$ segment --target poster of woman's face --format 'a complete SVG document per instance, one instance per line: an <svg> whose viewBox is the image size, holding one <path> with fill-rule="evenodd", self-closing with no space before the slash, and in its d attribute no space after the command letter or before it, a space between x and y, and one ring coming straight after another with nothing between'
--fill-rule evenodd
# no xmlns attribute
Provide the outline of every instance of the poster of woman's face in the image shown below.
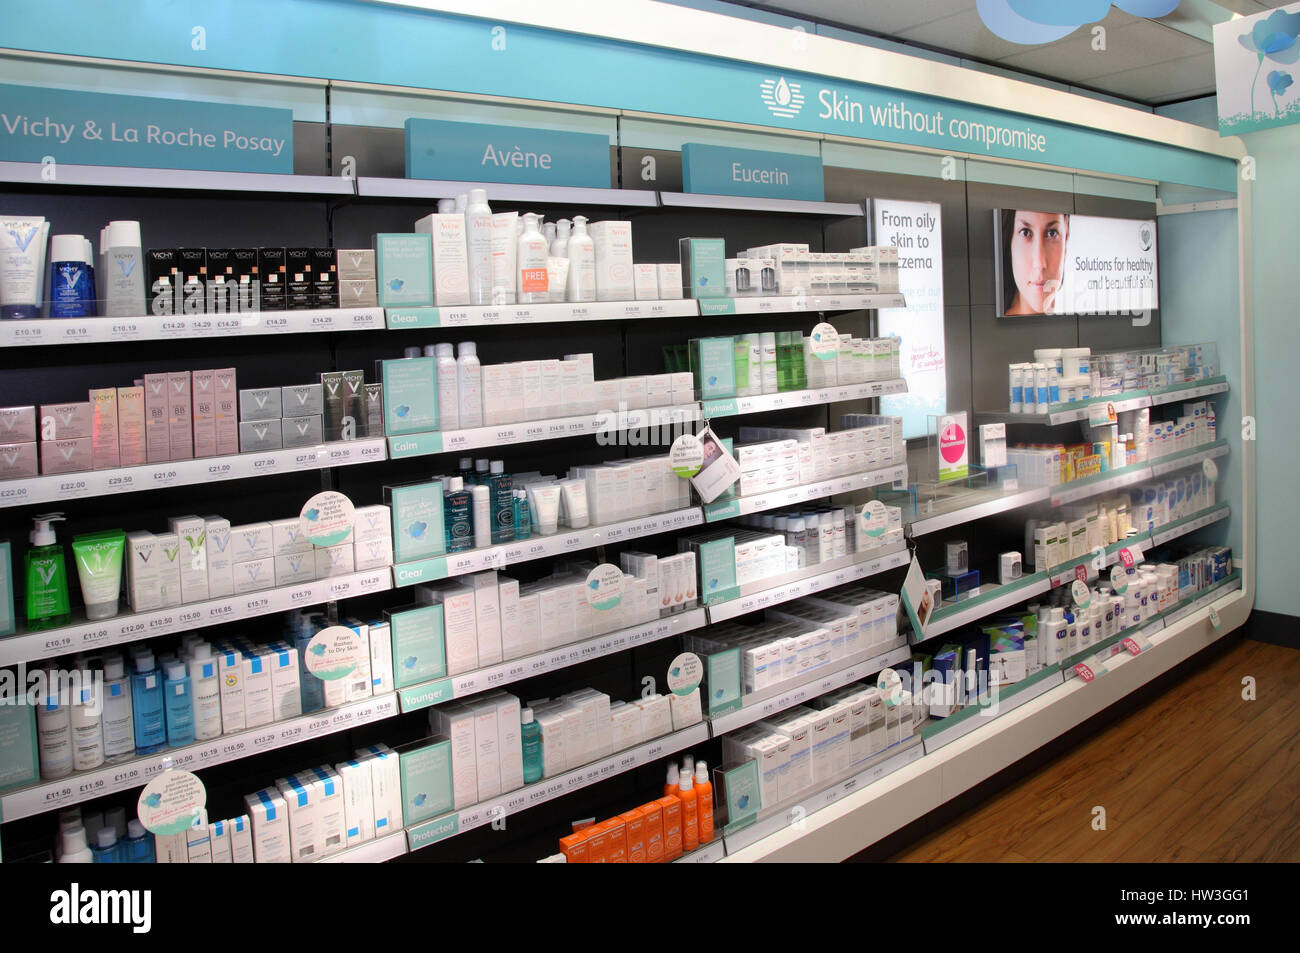
<svg viewBox="0 0 1300 953"><path fill-rule="evenodd" d="M1002 267L1002 313L1007 316L1056 313L1057 297L1062 288L1071 215L1065 213L1002 209L1000 213L1000 248Z"/></svg>

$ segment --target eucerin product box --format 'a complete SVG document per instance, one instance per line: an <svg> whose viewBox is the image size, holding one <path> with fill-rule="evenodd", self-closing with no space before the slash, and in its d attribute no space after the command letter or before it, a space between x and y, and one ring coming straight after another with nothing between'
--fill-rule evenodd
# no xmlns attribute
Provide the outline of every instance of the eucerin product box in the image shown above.
<svg viewBox="0 0 1300 953"><path fill-rule="evenodd" d="M108 469L122 466L121 460L118 415L117 389L109 388L91 390L89 394L92 413L92 464L94 469Z"/></svg>
<svg viewBox="0 0 1300 953"><path fill-rule="evenodd" d="M166 375L168 402L169 450L171 460L191 459L194 455L193 435L191 379L189 371L170 372Z"/></svg>
<svg viewBox="0 0 1300 953"><path fill-rule="evenodd" d="M598 301L622 301L635 299L634 265L632 239L632 223L625 221L604 221L591 223L589 231L594 243L596 270L596 289Z"/></svg>

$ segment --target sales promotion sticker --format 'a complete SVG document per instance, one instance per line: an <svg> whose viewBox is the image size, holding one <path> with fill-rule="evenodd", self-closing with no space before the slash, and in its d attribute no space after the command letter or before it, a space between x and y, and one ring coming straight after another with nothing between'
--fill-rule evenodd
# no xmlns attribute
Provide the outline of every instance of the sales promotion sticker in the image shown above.
<svg viewBox="0 0 1300 953"><path fill-rule="evenodd" d="M877 499L864 504L858 515L857 531L860 537L880 538L886 532L887 524L887 513L885 505Z"/></svg>
<svg viewBox="0 0 1300 953"><path fill-rule="evenodd" d="M1110 575L1111 586L1115 593L1119 595L1125 595L1129 586L1128 574L1123 566L1117 565L1111 568Z"/></svg>
<svg viewBox="0 0 1300 953"><path fill-rule="evenodd" d="M1091 591L1087 583L1076 579L1071 585L1071 594L1074 604L1080 608L1087 608L1091 602Z"/></svg>
<svg viewBox="0 0 1300 953"><path fill-rule="evenodd" d="M1095 427L1117 424L1117 412L1113 402L1106 402L1089 406L1088 417L1090 426Z"/></svg>
<svg viewBox="0 0 1300 953"><path fill-rule="evenodd" d="M889 707L895 707L901 702L903 689L901 677L894 668L885 668L878 674L877 685L883 696L884 703Z"/></svg>
<svg viewBox="0 0 1300 953"><path fill-rule="evenodd" d="M179 834L188 830L200 815L206 804L206 790L200 779L190 772L172 769L168 769L148 783L141 792L137 806L138 817L145 828L154 834L163 836Z"/></svg>
<svg viewBox="0 0 1300 953"><path fill-rule="evenodd" d="M699 686L703 678L704 668L701 659L694 653L687 652L679 655L672 661L669 668L667 682L669 688L676 696L687 696Z"/></svg>
<svg viewBox="0 0 1300 953"><path fill-rule="evenodd" d="M1212 484L1216 483L1218 476L1218 469L1217 465L1213 459L1207 458L1202 462L1202 467L1205 478Z"/></svg>
<svg viewBox="0 0 1300 953"><path fill-rule="evenodd" d="M821 322L814 327L810 335L810 352L819 359L825 361L833 360L837 357L839 349L839 335L835 328L829 323Z"/></svg>
<svg viewBox="0 0 1300 953"><path fill-rule="evenodd" d="M364 645L356 632L345 626L331 626L320 631L311 639L304 651L304 663L310 673L322 681L332 681L347 677L360 667L364 652L368 654L368 646Z"/></svg>
<svg viewBox="0 0 1300 953"><path fill-rule="evenodd" d="M704 455L702 443L695 435L687 433L681 435L675 439L670 449L670 465L677 476L683 479L689 479L697 475L702 470Z"/></svg>
<svg viewBox="0 0 1300 953"><path fill-rule="evenodd" d="M303 535L317 547L331 547L345 542L351 534L355 518L355 509L348 497L335 491L325 491L310 498L304 506L300 515Z"/></svg>
<svg viewBox="0 0 1300 953"><path fill-rule="evenodd" d="M615 608L621 602L624 586L624 577L619 567L604 562L589 572L586 580L588 600L591 608L604 611Z"/></svg>

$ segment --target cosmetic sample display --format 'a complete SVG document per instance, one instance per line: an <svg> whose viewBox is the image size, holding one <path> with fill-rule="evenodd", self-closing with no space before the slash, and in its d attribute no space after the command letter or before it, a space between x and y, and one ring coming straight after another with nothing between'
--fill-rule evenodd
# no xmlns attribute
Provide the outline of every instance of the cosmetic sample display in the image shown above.
<svg viewBox="0 0 1300 953"><path fill-rule="evenodd" d="M682 238L679 243L685 296L699 298L765 296L898 294L898 249L891 246L866 246L843 252L811 252L808 244L777 243L740 250L733 258L726 257L722 239Z"/></svg>
<svg viewBox="0 0 1300 953"><path fill-rule="evenodd" d="M1203 344L1096 353L1086 347L1034 349L1034 362L1009 364L1009 409L1011 413L1046 414L1053 405L1089 400L1210 379L1218 375L1218 352L1216 344Z"/></svg>

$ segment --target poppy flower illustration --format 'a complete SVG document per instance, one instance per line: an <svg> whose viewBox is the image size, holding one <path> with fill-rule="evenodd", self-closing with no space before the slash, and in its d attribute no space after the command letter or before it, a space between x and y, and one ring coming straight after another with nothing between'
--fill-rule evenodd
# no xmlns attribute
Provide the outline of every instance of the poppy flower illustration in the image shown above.
<svg viewBox="0 0 1300 953"><path fill-rule="evenodd" d="M1255 111L1255 91L1260 73L1266 57L1274 62L1285 65L1293 64L1300 60L1300 13L1289 13L1284 10L1275 10L1272 14L1255 23L1251 30L1239 36L1240 45L1257 55L1259 64L1251 86L1252 113Z"/></svg>
<svg viewBox="0 0 1300 953"><path fill-rule="evenodd" d="M325 646L322 644L318 644L309 647L308 651L316 656L323 656L325 652Z"/></svg>
<svg viewBox="0 0 1300 953"><path fill-rule="evenodd" d="M1180 0L1113 0L1065 0L977 0L977 9L981 19L990 30L1003 39L1017 44L1030 45L1054 42L1067 36L1085 24L1100 21L1108 16L1112 5L1135 17L1156 18L1168 15L1178 7Z"/></svg>
<svg viewBox="0 0 1300 953"><path fill-rule="evenodd" d="M1280 108L1277 102L1277 97L1285 92L1294 82L1292 75L1286 71L1274 70L1267 75L1266 81L1273 99L1276 113L1280 118Z"/></svg>
<svg viewBox="0 0 1300 953"><path fill-rule="evenodd" d="M160 793L155 792L146 796L145 801L148 806L152 807L156 807L160 805L162 800L162 797Z"/></svg>
<svg viewBox="0 0 1300 953"><path fill-rule="evenodd" d="M406 668L414 668L418 661L417 657L410 656L405 659L403 663Z"/></svg>
<svg viewBox="0 0 1300 953"><path fill-rule="evenodd" d="M304 513L305 518L311 521L317 520L320 514L318 508L311 508Z"/></svg>

